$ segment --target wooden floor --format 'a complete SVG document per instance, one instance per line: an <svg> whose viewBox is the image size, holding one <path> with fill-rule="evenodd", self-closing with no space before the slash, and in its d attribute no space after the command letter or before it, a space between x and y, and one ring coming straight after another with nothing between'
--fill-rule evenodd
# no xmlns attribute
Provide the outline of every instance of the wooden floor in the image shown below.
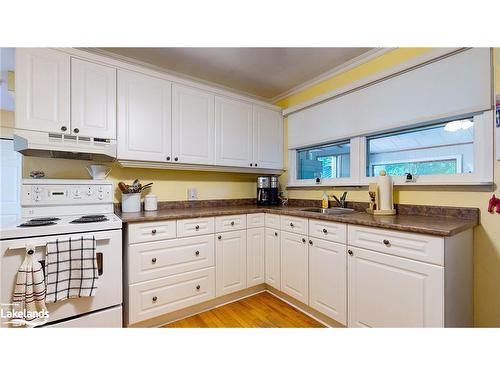
<svg viewBox="0 0 500 375"><path fill-rule="evenodd" d="M320 323L267 292L263 292L253 296L189 317L163 326L163 328L317 328L325 326Z"/></svg>

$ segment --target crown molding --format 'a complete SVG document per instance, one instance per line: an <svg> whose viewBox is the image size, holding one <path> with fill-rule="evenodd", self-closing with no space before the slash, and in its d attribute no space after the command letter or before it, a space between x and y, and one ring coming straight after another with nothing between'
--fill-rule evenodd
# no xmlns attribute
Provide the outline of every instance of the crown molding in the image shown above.
<svg viewBox="0 0 500 375"><path fill-rule="evenodd" d="M306 89L356 67L376 58L396 48L374 48L356 57L349 60L344 63L329 70L313 78L290 89L268 100L272 103L275 103L283 99L298 93Z"/></svg>

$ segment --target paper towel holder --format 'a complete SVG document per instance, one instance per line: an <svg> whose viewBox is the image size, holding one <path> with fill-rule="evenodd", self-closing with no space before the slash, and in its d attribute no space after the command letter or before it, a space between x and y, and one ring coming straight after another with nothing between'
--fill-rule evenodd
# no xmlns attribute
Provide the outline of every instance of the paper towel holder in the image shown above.
<svg viewBox="0 0 500 375"><path fill-rule="evenodd" d="M389 198L391 202L385 202L391 209L381 209L381 197L380 190L378 182L372 183L369 184L369 208L365 209L367 213L372 214L376 216L389 216L396 215L396 211L393 204L392 185L392 180L389 180L391 187L391 192ZM390 176L386 176L385 169L380 172L380 178L390 178Z"/></svg>

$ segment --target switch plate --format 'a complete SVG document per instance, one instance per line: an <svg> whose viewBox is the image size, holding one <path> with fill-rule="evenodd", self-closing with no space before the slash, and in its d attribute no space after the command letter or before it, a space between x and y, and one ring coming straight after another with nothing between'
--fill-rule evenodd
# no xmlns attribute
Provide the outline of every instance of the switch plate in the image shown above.
<svg viewBox="0 0 500 375"><path fill-rule="evenodd" d="M198 193L197 188L188 188L188 200L198 200Z"/></svg>

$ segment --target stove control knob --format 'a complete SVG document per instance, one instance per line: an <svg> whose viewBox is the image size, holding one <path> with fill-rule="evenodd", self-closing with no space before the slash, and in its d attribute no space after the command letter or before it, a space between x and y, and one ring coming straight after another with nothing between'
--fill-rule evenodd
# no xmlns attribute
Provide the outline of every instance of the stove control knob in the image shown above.
<svg viewBox="0 0 500 375"><path fill-rule="evenodd" d="M81 196L80 195L80 191L77 189L75 189L73 193L75 197Z"/></svg>
<svg viewBox="0 0 500 375"><path fill-rule="evenodd" d="M104 198L103 194L101 192L98 196L99 201L100 200L103 200Z"/></svg>
<svg viewBox="0 0 500 375"><path fill-rule="evenodd" d="M41 192L41 188L37 186L37 187L34 188L34 192L36 193L40 193Z"/></svg>
<svg viewBox="0 0 500 375"><path fill-rule="evenodd" d="M102 192L103 191L103 187L101 186L98 187L98 192Z"/></svg>
<svg viewBox="0 0 500 375"><path fill-rule="evenodd" d="M34 200L36 201L40 201L41 200L41 196L39 194L35 194L34 196Z"/></svg>
<svg viewBox="0 0 500 375"><path fill-rule="evenodd" d="M91 196L93 192L92 193L92 188L89 187L86 194L88 195L86 196Z"/></svg>

